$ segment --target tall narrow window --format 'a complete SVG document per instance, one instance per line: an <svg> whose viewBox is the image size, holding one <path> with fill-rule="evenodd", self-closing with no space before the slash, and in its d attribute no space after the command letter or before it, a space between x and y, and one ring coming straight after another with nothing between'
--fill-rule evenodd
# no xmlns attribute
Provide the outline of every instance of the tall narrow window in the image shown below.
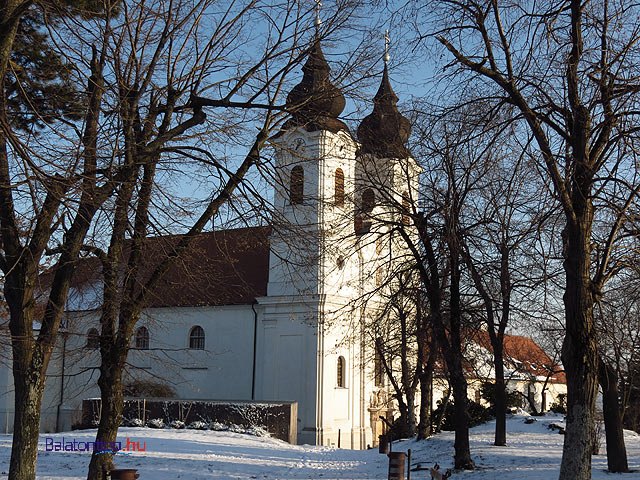
<svg viewBox="0 0 640 480"><path fill-rule="evenodd" d="M290 185L290 202L293 206L293 204L303 204L304 184L304 171L302 166L298 165L293 168L291 172Z"/></svg>
<svg viewBox="0 0 640 480"><path fill-rule="evenodd" d="M345 379L345 359L342 355L338 357L337 366L337 386L343 388L346 386Z"/></svg>
<svg viewBox="0 0 640 480"><path fill-rule="evenodd" d="M402 195L402 220L401 220L403 225L409 225L410 223L411 204L409 196L405 190Z"/></svg>
<svg viewBox="0 0 640 480"><path fill-rule="evenodd" d="M136 348L141 350L145 350L149 349L149 332L147 328L142 326L137 329L135 336L135 342Z"/></svg>
<svg viewBox="0 0 640 480"><path fill-rule="evenodd" d="M371 228L371 221L366 214L371 213L375 205L375 195L373 190L369 188L362 192L360 212L356 212L354 219L354 230L357 235L362 235L368 233Z"/></svg>
<svg viewBox="0 0 640 480"><path fill-rule="evenodd" d="M375 205L375 195L373 189L369 188L364 191L362 195L362 211L365 213L371 213Z"/></svg>
<svg viewBox="0 0 640 480"><path fill-rule="evenodd" d="M205 346L205 337L204 330L199 326L195 326L190 330L189 341L189 349L195 349L204 350Z"/></svg>
<svg viewBox="0 0 640 480"><path fill-rule="evenodd" d="M335 183L334 202L336 206L344 206L345 195L344 184L344 173L341 168L337 168L335 172L335 180L334 178Z"/></svg>
<svg viewBox="0 0 640 480"><path fill-rule="evenodd" d="M97 330L98 329L92 328L88 331L87 335L87 339L86 348L89 349L98 349L99 347L99 334Z"/></svg>

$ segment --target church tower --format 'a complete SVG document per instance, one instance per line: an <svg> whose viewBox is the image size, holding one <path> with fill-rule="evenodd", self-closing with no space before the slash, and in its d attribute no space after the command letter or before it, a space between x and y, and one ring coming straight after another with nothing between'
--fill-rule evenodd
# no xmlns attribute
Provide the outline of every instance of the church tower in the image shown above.
<svg viewBox="0 0 640 480"><path fill-rule="evenodd" d="M351 373L358 349L344 344L340 325L350 323L350 304L355 264L350 258L352 239L352 201L357 145L348 127L338 118L345 106L344 94L329 79L330 68L316 38L303 69L303 79L288 93L287 104L293 113L274 142L276 146L276 165L273 226L270 242L271 252L267 296L258 299L262 312L262 326L258 348L262 359L258 371L258 397L267 400L298 400L298 438L300 443L337 445L338 429L342 434L341 447L365 448L358 397L361 380ZM336 418L340 420L342 428L334 428Z"/></svg>
<svg viewBox="0 0 640 480"><path fill-rule="evenodd" d="M410 235L415 235L409 221L411 213L415 213L418 195L418 178L421 170L406 147L411 131L411 123L397 109L398 98L391 87L387 64L390 56L385 52L381 84L373 100L373 111L364 118L357 129L359 144L356 160L354 198L356 203L354 225L362 281L360 285L362 296L368 297L367 308L360 312L360 323L365 331L366 352L362 355L372 365L365 388L367 400L367 418L373 442L377 441L378 435L387 432L379 417L393 417L392 391L386 380L382 364L382 354L375 346L389 333L383 326L402 309L404 314L411 315L415 308L411 301L401 293L400 284L406 285L412 279L406 275L408 265L414 262L405 242L396 230L401 229ZM385 37L388 46L388 33Z"/></svg>
<svg viewBox="0 0 640 480"><path fill-rule="evenodd" d="M317 38L302 69L304 78L288 93L287 104L293 113L275 139L274 214L270 246L271 250L267 296L257 299L261 319L257 337L256 398L267 400L290 400L298 402L298 443L332 445L356 449L374 445L373 429L379 428L378 415L386 413L387 405L380 405L378 391L384 388L374 376L373 344L365 331L368 305L361 301L370 292L375 291L376 266L381 250L376 238L383 233L385 222L376 221L375 216L383 212L383 220L397 214L375 200L400 188L400 200L410 196L406 176L401 175L410 163L410 155L404 146L410 132L410 124L395 108L397 98L390 86L386 64L380 89L374 99L374 111L360 125L361 146L356 142L348 128L339 118L345 106L344 94L329 79L330 68Z"/></svg>

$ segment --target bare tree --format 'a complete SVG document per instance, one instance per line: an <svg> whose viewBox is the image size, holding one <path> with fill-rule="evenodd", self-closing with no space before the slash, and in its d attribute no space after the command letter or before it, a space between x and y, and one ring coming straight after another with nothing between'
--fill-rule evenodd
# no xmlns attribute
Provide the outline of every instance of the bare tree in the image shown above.
<svg viewBox="0 0 640 480"><path fill-rule="evenodd" d="M97 138L101 123L100 108L102 101L102 66L100 52L94 52L90 67L90 77L84 79L82 89L86 99L81 110L74 112L84 120L81 124L55 123L49 118L43 125L45 131L37 137L14 128L7 116L6 83L9 63L19 23L33 3L7 1L0 4L2 23L0 30L0 173L0 236L3 242L0 266L5 274L4 292L10 313L9 325L12 341L15 406L14 433L9 479L33 479L35 474L41 402L47 368L56 337L76 260L93 218L101 204L109 197L117 184L127 172L103 161L98 152ZM43 301L43 310L37 305L36 294L39 290L38 280L45 251L54 240L59 243L54 269L54 280ZM112 12L107 8L102 14L108 19ZM47 5L43 4L43 16L47 14Z"/></svg>
<svg viewBox="0 0 640 480"><path fill-rule="evenodd" d="M118 128L114 133L121 145L118 155L123 163L132 165L132 174L119 185L110 217L108 249L92 245L86 249L99 257L103 266L103 301L100 317L100 340L101 362L98 384L101 390L102 406L97 438L103 441L115 441L122 418L123 398L122 379L132 334L143 310L174 263L187 252L196 237L236 194L248 195L252 188L245 180L250 169L258 163L272 131L278 126L284 110L295 110L303 105L277 105L287 75L316 47L320 33L310 39L301 32L310 30L309 9L304 9L296 2L273 6L229 2L223 14L211 15L213 3L203 1L194 6L187 2L156 2L151 9L149 3L128 2L118 25L96 24L95 31L102 31L100 41L110 53L107 60L117 103ZM176 163L206 166L218 180L197 218L182 220L187 230L160 253L147 238L152 231L162 232L166 227L154 220L154 211L163 210L157 199L168 195L158 172ZM212 149L200 144L206 136L217 135L222 143L239 134L239 124L248 120L255 126L258 120L259 129L244 159L235 168L230 165ZM190 137L170 137L170 144L164 134L185 111L193 110L204 122L204 109L238 109L234 130L225 126L232 114L214 115L201 131L191 133ZM259 53L249 61L228 66L227 61L265 18L271 19ZM87 478L99 479L103 470L112 468L112 454L93 452ZM334 29L349 16L350 9L346 7L334 15L334 21L323 26L328 31ZM221 98L211 98L211 80L202 73L216 71L215 86ZM146 48L155 53L150 57L144 53Z"/></svg>
<svg viewBox="0 0 640 480"><path fill-rule="evenodd" d="M537 175L518 145L511 146L500 125L494 125L494 134L485 126L476 134L485 139L479 143L479 148L471 148L471 158L466 159L470 165L482 165L486 166L484 183L476 189L466 213L464 223L458 231L463 246L462 255L472 281L485 311L485 322L493 353L496 393L495 406L496 414L495 445L506 445L506 397L504 341L505 332L511 321L515 304L541 283L537 261L526 254L536 242L548 209L548 198L540 193ZM472 144L478 142L471 136L465 141Z"/></svg>
<svg viewBox="0 0 640 480"><path fill-rule="evenodd" d="M633 366L636 361L640 338L640 331L637 319L638 311L638 303L635 296L637 285L637 268L622 274L608 285L607 290L596 311L596 318L598 322L599 342L599 381L602 391L603 411L607 448L608 469L612 472L628 472L628 465L623 430L623 419L630 392L628 386L632 383L631 378L635 372Z"/></svg>
<svg viewBox="0 0 640 480"><path fill-rule="evenodd" d="M522 125L531 133L536 149L531 153L537 160L566 219L563 237L565 248L564 268L566 281L564 299L566 330L562 358L568 381L568 417L560 479L583 480L591 478L591 435L597 384L597 333L595 329L593 306L600 297L605 282L619 266L611 256L614 243L621 235L628 208L636 199L639 188L633 156L637 125L638 90L632 79L637 78L639 26L625 24L622 19L637 14L636 7L620 2L583 3L576 0L565 4L550 2L532 4L512 3L439 2L430 4L426 23L417 24L419 31L428 30L421 38L435 37L453 57L452 76L486 89L489 95L502 100L503 110L513 116L515 129ZM601 242L594 238L594 220L610 224Z"/></svg>

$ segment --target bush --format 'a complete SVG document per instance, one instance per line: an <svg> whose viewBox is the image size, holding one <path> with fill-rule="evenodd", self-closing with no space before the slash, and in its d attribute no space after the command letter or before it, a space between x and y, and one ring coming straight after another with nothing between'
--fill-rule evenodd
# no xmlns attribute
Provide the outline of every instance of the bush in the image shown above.
<svg viewBox="0 0 640 480"><path fill-rule="evenodd" d="M156 419L152 419L147 423L147 427L160 429L164 428L164 420L161 418L157 418Z"/></svg>
<svg viewBox="0 0 640 480"><path fill-rule="evenodd" d="M148 380L137 380L125 385L123 390L124 396L129 397L163 398L172 398L176 396L175 391L169 385L159 382Z"/></svg>
<svg viewBox="0 0 640 480"><path fill-rule="evenodd" d="M470 427L485 423L493 418L489 408L485 407L480 404L468 399L467 402L467 410L470 420ZM453 401L449 401L446 409L444 418L441 426L441 430L450 431L454 430L455 426L454 422L455 418L454 411L454 405ZM443 406L442 401L438 401L438 406L433 412L432 418L435 420L439 419L442 413Z"/></svg>
<svg viewBox="0 0 640 480"><path fill-rule="evenodd" d="M490 404L491 408L495 406L496 398L496 393L497 389L495 384L491 382L483 382L481 389L481 397ZM506 408L508 412L513 409L518 408L521 404L521 397L519 393L514 391L512 392L506 391ZM495 409L491 410L492 415L495 415Z"/></svg>
<svg viewBox="0 0 640 480"><path fill-rule="evenodd" d="M567 413L566 402L566 394L559 394L558 397L557 402L555 402L550 406L550 410L555 413L561 414L565 414Z"/></svg>
<svg viewBox="0 0 640 480"><path fill-rule="evenodd" d="M135 418L133 419L124 420L123 425L129 427L144 427L144 424L141 419Z"/></svg>
<svg viewBox="0 0 640 480"><path fill-rule="evenodd" d="M205 430L209 429L209 424L205 422L201 421L197 421L190 423L187 427L188 429Z"/></svg>
<svg viewBox="0 0 640 480"><path fill-rule="evenodd" d="M229 426L225 424L218 422L212 422L209 426L211 430L218 431L225 431L229 430Z"/></svg>

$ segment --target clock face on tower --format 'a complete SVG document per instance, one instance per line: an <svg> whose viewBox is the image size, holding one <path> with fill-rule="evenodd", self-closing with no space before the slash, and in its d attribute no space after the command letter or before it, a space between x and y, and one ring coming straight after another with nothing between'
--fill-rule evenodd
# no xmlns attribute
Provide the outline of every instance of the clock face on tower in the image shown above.
<svg viewBox="0 0 640 480"><path fill-rule="evenodd" d="M294 139L292 145L294 151L299 154L303 154L305 152L306 148L306 144L303 138L297 137L299 138Z"/></svg>

